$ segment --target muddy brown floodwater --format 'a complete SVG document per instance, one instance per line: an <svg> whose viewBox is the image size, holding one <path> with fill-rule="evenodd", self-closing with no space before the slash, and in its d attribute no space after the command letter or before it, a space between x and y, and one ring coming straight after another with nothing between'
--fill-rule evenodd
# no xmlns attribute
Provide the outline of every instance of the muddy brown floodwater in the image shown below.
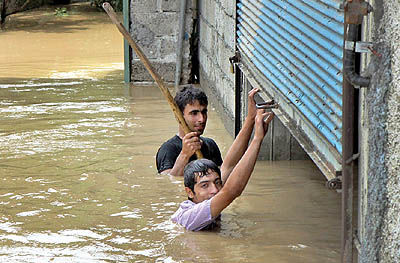
<svg viewBox="0 0 400 263"><path fill-rule="evenodd" d="M274 262L340 262L340 195L324 187L324 178L311 161L283 161L275 162L259 161L248 186L242 196L223 212L221 229L215 232L188 232L170 222L169 218L185 198L182 179L158 175L155 168L155 153L162 142L175 134L177 126L169 107L156 86L134 87L123 84L123 61L122 38L105 14L93 11L84 3L67 6L69 16L54 17L54 7L46 7L10 16L5 29L0 35L0 262ZM205 135L215 139L224 155L232 141L211 105L209 120Z"/></svg>

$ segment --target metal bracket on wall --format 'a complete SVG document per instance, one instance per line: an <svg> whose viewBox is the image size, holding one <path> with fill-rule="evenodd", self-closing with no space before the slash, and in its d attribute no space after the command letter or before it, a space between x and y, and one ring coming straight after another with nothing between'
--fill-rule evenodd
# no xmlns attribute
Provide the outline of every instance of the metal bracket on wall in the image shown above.
<svg viewBox="0 0 400 263"><path fill-rule="evenodd" d="M360 154L361 153L356 153L358 154L353 154L353 156L347 160L346 159L346 164L349 164L359 158Z"/></svg>
<svg viewBox="0 0 400 263"><path fill-rule="evenodd" d="M373 44L374 43L370 42L357 41L355 45L355 52L360 53L366 53L371 52L371 51L373 48Z"/></svg>
<svg viewBox="0 0 400 263"><path fill-rule="evenodd" d="M364 16L373 11L373 9L371 5L363 0L347 0L343 5L344 10L345 14L345 29L347 30L346 37L344 44L344 49L343 70L344 76L353 86L368 87L370 83L370 78L361 76L355 72L355 49L357 41L358 35L358 28L361 23Z"/></svg>
<svg viewBox="0 0 400 263"><path fill-rule="evenodd" d="M346 40L345 43L345 49L348 50L353 51L357 53L371 53L379 57L383 56L379 53L374 49L374 43L372 42L359 41L353 42L355 41L350 41Z"/></svg>
<svg viewBox="0 0 400 263"><path fill-rule="evenodd" d="M240 53L237 51L236 50L235 56L233 56L229 58L230 63L231 67L230 65L230 70L233 75L234 72L234 65L240 62L241 56L240 58Z"/></svg>
<svg viewBox="0 0 400 263"><path fill-rule="evenodd" d="M374 48L374 43L370 42L357 41L355 47L355 52L360 53L371 53L376 56L380 58L381 56L382 58L382 54L378 53Z"/></svg>
<svg viewBox="0 0 400 263"><path fill-rule="evenodd" d="M365 53L370 52L376 56L380 57L381 55L373 49L374 44L372 42L354 41L354 38L353 41L347 39L344 43L344 48L346 53L345 58L351 57L349 59L345 59L344 70L345 76L348 77L350 76L353 81L351 81L355 89L362 88L367 88L369 85L369 78L358 76L354 71L355 64L354 63L354 59L355 53ZM366 84L361 85L361 80L368 82L368 85Z"/></svg>

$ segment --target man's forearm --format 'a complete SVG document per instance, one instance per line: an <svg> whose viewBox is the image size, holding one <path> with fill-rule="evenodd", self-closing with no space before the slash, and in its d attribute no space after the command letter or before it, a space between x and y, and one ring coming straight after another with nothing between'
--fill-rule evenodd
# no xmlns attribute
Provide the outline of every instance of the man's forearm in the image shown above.
<svg viewBox="0 0 400 263"><path fill-rule="evenodd" d="M184 169L190 158L190 156L186 156L185 154L180 153L177 158L173 167L168 173L174 176L183 176Z"/></svg>
<svg viewBox="0 0 400 263"><path fill-rule="evenodd" d="M224 190L226 190L234 194L236 197L240 195L245 187L252 172L254 168L260 148L261 147L262 139L254 139L250 144L246 152L232 171L224 186Z"/></svg>
<svg viewBox="0 0 400 263"><path fill-rule="evenodd" d="M245 152L248 146L249 141L251 137L252 132L254 125L254 118L247 117L245 121L243 126L238 135L229 149L224 160L221 168L222 180L225 183L227 179L232 170L239 161Z"/></svg>
<svg viewBox="0 0 400 263"><path fill-rule="evenodd" d="M255 131L253 139L246 151L227 179L221 190L211 199L211 214L214 218L233 201L236 197L240 196L247 183L254 168L263 139L268 129L268 124L273 120L273 113L266 113L262 110L258 110L255 120Z"/></svg>
<svg viewBox="0 0 400 263"><path fill-rule="evenodd" d="M212 217L216 217L224 209L236 198L241 195L249 179L254 168L255 163L257 159L262 140L259 139L255 140L253 139L248 148L246 152L231 173L223 187L217 195L212 198L211 205L211 213Z"/></svg>

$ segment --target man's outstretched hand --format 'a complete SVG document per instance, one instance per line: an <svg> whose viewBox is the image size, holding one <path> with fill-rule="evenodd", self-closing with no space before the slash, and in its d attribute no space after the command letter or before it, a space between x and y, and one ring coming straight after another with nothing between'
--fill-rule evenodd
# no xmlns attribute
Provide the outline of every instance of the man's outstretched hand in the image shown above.
<svg viewBox="0 0 400 263"><path fill-rule="evenodd" d="M262 109L258 109L257 112L257 114L255 118L255 128L254 139L256 139L257 138L262 140L267 132L268 130L269 123L273 120L274 116L275 116L273 112L264 112L264 110Z"/></svg>
<svg viewBox="0 0 400 263"><path fill-rule="evenodd" d="M258 92L259 92L259 89L257 88L253 88L253 89L249 91L248 96L248 109L247 118L251 119L249 120L254 120L256 116L257 112L256 103L254 99L254 95Z"/></svg>

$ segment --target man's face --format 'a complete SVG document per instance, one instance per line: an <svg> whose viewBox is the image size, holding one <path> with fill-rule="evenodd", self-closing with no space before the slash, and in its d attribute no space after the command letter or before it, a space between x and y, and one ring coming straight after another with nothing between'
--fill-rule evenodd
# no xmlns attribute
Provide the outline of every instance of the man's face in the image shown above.
<svg viewBox="0 0 400 263"><path fill-rule="evenodd" d="M206 126L207 118L207 106L205 105L200 105L199 101L195 100L192 104L187 104L184 109L183 114L185 120L190 130L194 132L198 132L201 135L204 131Z"/></svg>
<svg viewBox="0 0 400 263"><path fill-rule="evenodd" d="M194 193L190 188L186 187L186 191L188 195L192 200L195 203L199 203L205 200L207 200L213 197L214 196L221 190L222 186L222 181L218 173L211 170L208 170L210 171L206 174L202 176L196 176L196 182L194 186Z"/></svg>

